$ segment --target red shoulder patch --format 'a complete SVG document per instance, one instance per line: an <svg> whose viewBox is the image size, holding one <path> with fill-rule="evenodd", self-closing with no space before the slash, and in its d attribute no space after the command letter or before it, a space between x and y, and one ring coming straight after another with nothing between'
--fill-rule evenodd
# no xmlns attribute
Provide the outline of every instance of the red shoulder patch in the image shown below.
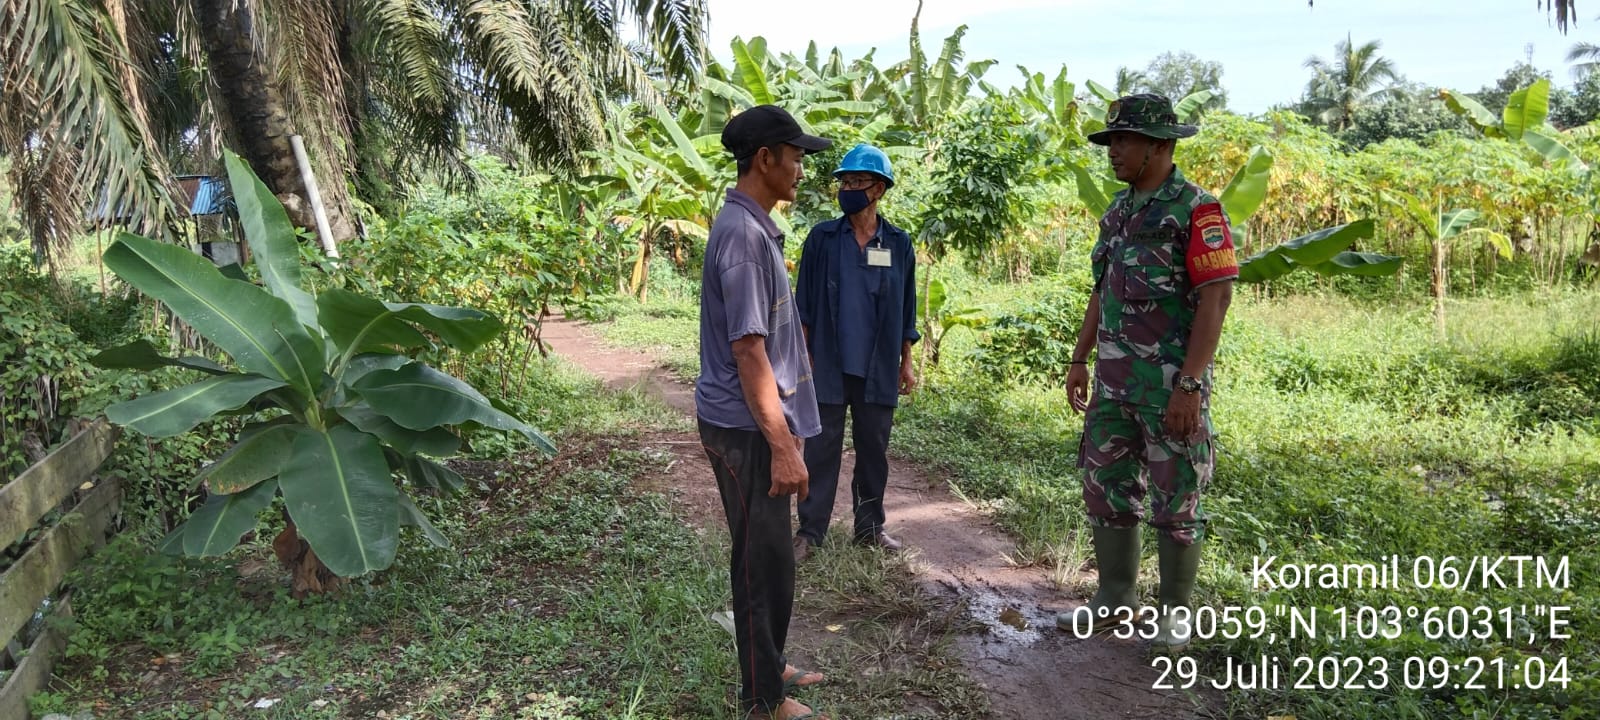
<svg viewBox="0 0 1600 720"><path fill-rule="evenodd" d="M1186 256L1187 268L1192 286L1196 287L1212 281L1238 276L1238 265L1235 250L1232 243L1230 227L1219 203L1208 203L1196 207L1191 214L1191 231Z"/></svg>

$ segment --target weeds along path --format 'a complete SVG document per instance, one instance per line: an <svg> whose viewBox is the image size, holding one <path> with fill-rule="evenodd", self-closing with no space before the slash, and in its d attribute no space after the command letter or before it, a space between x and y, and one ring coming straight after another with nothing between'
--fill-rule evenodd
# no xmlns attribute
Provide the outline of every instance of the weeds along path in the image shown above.
<svg viewBox="0 0 1600 720"><path fill-rule="evenodd" d="M1144 644L1101 637L1082 640L1054 628L1054 613L1083 602L1058 588L1044 568L1015 566L1015 542L981 512L952 495L946 483L930 477L902 458L892 457L886 505L889 532L907 545L910 572L925 592L964 614L954 638L966 675L983 688L993 719L1045 717L1069 719L1205 717L1216 699L1151 689L1159 675ZM557 353L596 376L614 391L645 391L692 418L694 410L692 386L676 379L647 352L605 346L583 322L553 317L544 324L544 337ZM651 440L676 457L660 487L674 497L686 522L710 531L724 529L720 503L711 472L695 436L687 433ZM807 610L804 596L796 600L795 652L807 652L829 632ZM847 528L851 516L849 490L842 486L835 503L834 524ZM853 452L846 451L841 472L841 486L853 469ZM823 667L835 676L851 674L853 667ZM837 544L839 527L829 532Z"/></svg>

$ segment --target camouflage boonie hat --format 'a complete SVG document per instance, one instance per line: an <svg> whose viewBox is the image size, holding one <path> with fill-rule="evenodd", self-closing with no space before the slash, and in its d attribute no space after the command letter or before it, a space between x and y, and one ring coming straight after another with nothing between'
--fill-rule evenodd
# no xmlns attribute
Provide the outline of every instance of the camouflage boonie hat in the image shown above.
<svg viewBox="0 0 1600 720"><path fill-rule="evenodd" d="M1088 135L1088 141L1101 145L1109 145L1111 134L1121 131L1133 132L1160 139L1175 139L1193 136L1198 131L1195 125L1179 124L1171 103L1168 98L1161 95L1145 93L1125 96L1111 103L1107 109L1105 129Z"/></svg>

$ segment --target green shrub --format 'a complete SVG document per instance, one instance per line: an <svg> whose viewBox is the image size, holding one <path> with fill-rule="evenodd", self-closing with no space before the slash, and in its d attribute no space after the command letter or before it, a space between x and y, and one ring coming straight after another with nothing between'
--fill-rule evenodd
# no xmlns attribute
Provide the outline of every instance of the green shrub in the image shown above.
<svg viewBox="0 0 1600 720"><path fill-rule="evenodd" d="M85 361L94 351L59 313L60 304L54 301L61 294L56 283L36 270L26 246L8 243L0 245L0 481L8 480L42 457L43 453L62 439L73 419L81 413L77 403L91 393L91 370ZM87 330L104 331L94 323L87 323ZM108 319L106 325L117 324Z"/></svg>
<svg viewBox="0 0 1600 720"><path fill-rule="evenodd" d="M1014 309L991 317L984 325L982 338L972 356L974 365L989 377L997 380L1021 383L1064 384L1087 303L1087 295L1074 287L1060 286L1051 289L1035 300L1023 303Z"/></svg>

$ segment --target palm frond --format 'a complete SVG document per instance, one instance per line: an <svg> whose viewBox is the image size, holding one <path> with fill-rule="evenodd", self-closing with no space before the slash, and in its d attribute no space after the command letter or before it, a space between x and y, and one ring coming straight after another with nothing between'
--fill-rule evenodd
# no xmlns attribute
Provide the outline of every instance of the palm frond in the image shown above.
<svg viewBox="0 0 1600 720"><path fill-rule="evenodd" d="M201 34L192 30L199 25L193 3L186 0L145 0L146 11L157 11L164 19L154 28L163 35L174 74L173 83L161 96L163 103L161 110L152 109L152 114L159 116L165 111L171 114L153 121L159 132L174 132L174 150L168 155L181 155L197 165L204 163L220 164L224 144L216 88L207 75L208 60L205 53ZM210 167L212 172L220 171L220 167Z"/></svg>
<svg viewBox="0 0 1600 720"><path fill-rule="evenodd" d="M600 135L603 121L597 89L591 78L598 68L578 30L549 6L522 5L511 0L472 0L463 7L460 32L464 60L470 64L473 81L504 111L502 117L508 121L529 158L545 165L569 165L578 162L582 150L591 146Z"/></svg>
<svg viewBox="0 0 1600 720"><path fill-rule="evenodd" d="M614 0L559 0L562 12L584 36L595 39L615 35L620 19L618 8Z"/></svg>
<svg viewBox="0 0 1600 720"><path fill-rule="evenodd" d="M1581 41L1573 45L1569 50L1565 58L1565 62L1590 61L1600 59L1600 46L1586 41Z"/></svg>
<svg viewBox="0 0 1600 720"><path fill-rule="evenodd" d="M1547 9L1555 15L1558 28L1564 35L1567 31L1569 24L1575 24L1576 18L1575 0L1538 0L1537 6L1541 9Z"/></svg>
<svg viewBox="0 0 1600 720"><path fill-rule="evenodd" d="M341 141L352 135L354 119L347 105L346 70L340 56L340 28L343 24L342 10L328 0L270 0L271 6L255 12L254 18L265 20L267 53L259 56L278 70L277 80L289 113L308 147L308 152L321 177L347 177L352 167L348 143ZM264 0L238 0L243 3L268 1Z"/></svg>
<svg viewBox="0 0 1600 720"><path fill-rule="evenodd" d="M1145 87L1148 82L1148 77L1142 72L1124 66L1118 68L1115 80L1115 92L1120 96L1134 93Z"/></svg>
<svg viewBox="0 0 1600 720"><path fill-rule="evenodd" d="M649 38L656 53L662 57L669 77L676 80L688 80L703 63L706 53L709 15L706 0L634 0L632 10L641 37Z"/></svg>
<svg viewBox="0 0 1600 720"><path fill-rule="evenodd" d="M102 6L89 0L0 0L0 108L0 151L22 160L14 164L45 184L22 203L36 248L45 253L63 244L84 222L84 209L98 192L94 211L113 218L125 215L136 230L157 235L175 215L164 164L139 113L129 101L134 92L128 46Z"/></svg>
<svg viewBox="0 0 1600 720"><path fill-rule="evenodd" d="M1584 41L1576 43L1570 48L1564 60L1572 65L1571 70L1574 79L1581 79L1600 68L1600 45Z"/></svg>
<svg viewBox="0 0 1600 720"><path fill-rule="evenodd" d="M615 0L559 0L553 4L561 17L576 30L576 37L593 47L603 45L620 46L617 36L619 24L630 17L634 20L636 33L661 60L665 77L674 82L682 82L693 78L704 62L708 15L705 0L635 0L621 5Z"/></svg>
<svg viewBox="0 0 1600 720"><path fill-rule="evenodd" d="M380 116L385 122L359 125L358 152L364 152L362 162L384 161L394 175L410 174L398 170L415 160L426 166L438 167L453 177L464 165L462 119L464 114L459 84L452 70L456 56L443 21L425 0L373 0L358 5L358 53L374 62L360 64L370 76L351 83L360 96L361 117ZM395 157L373 158L363 147L376 143L387 147Z"/></svg>

